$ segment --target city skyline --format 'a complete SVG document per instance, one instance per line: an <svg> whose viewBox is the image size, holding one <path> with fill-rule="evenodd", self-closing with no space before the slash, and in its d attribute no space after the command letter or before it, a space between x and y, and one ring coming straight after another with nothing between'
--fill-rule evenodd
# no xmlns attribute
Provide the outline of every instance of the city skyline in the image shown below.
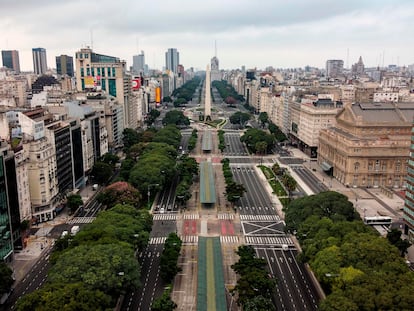
<svg viewBox="0 0 414 311"><path fill-rule="evenodd" d="M62 2L44 0L36 2L26 1L16 2L5 0L2 4L2 18L0 22L0 50L19 50L21 71L33 71L32 48L43 47L47 52L47 62L50 68L55 68L54 57L64 54L72 56L82 47L91 46L96 53L114 56L126 61L128 66L132 66L132 58L143 50L150 68L162 69L165 65L165 51L174 46L180 53L180 62L186 68L193 67L203 70L215 53L215 41L221 69L232 69L242 67L263 69L268 66L276 68L288 68L310 66L324 68L327 59L343 59L345 68L349 68L362 56L366 67L394 64L400 66L414 64L413 45L409 40L414 23L414 3L408 0L354 1L339 2L326 0L282 2L278 0L258 3L251 0L220 2L216 0L195 5L187 0L171 2L162 0L144 5L138 2L117 1L83 2L75 0Z"/></svg>

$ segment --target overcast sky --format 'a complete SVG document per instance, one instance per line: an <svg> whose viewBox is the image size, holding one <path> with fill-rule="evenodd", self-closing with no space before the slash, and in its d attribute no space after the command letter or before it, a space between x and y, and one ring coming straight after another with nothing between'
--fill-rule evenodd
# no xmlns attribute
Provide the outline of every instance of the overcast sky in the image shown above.
<svg viewBox="0 0 414 311"><path fill-rule="evenodd" d="M303 67L307 65L324 68L327 59L343 59L345 67L350 67L361 55L366 66L372 66L393 64L404 65L414 64L414 0L408 0L237 0L54 0L0 0L0 50L19 50L21 70L33 71L31 48L44 47L47 53L48 67L56 68L55 56L65 54L73 56L81 47L92 46L96 53L115 56L127 61L128 66L132 66L132 56L143 50L149 67L161 69L165 64L165 51L169 48L177 48L180 54L180 62L186 69L192 67L204 69L215 54L215 40L217 44L217 56L220 62L220 69L230 69L242 67L263 69L268 66L279 68Z"/></svg>

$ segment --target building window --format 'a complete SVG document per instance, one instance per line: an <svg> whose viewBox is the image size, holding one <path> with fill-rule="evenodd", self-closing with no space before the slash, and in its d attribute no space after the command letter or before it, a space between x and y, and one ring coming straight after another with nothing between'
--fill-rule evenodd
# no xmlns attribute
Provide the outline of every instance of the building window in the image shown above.
<svg viewBox="0 0 414 311"><path fill-rule="evenodd" d="M397 160L395 170L396 172L400 172L401 170L401 164L400 160Z"/></svg>
<svg viewBox="0 0 414 311"><path fill-rule="evenodd" d="M375 162L375 169L376 171L380 170L380 162L381 161L377 160Z"/></svg>
<svg viewBox="0 0 414 311"><path fill-rule="evenodd" d="M354 166L355 173L356 172L360 171L359 170L360 164L359 162L356 162Z"/></svg>
<svg viewBox="0 0 414 311"><path fill-rule="evenodd" d="M84 77L84 68L81 68L80 71L81 77Z"/></svg>

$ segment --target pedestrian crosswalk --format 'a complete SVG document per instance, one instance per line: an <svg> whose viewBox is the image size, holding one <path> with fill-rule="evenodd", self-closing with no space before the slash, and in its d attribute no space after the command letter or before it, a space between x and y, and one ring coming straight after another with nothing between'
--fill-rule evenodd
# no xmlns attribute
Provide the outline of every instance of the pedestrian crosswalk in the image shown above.
<svg viewBox="0 0 414 311"><path fill-rule="evenodd" d="M171 220L177 220L178 218L178 214L174 213L175 214L154 214L153 216L153 220L160 220L164 221Z"/></svg>
<svg viewBox="0 0 414 311"><path fill-rule="evenodd" d="M184 214L183 218L187 220L194 220L199 219L199 214L198 214L192 213L194 214Z"/></svg>
<svg viewBox="0 0 414 311"><path fill-rule="evenodd" d="M97 218L95 217L75 217L65 222L68 224L84 224L91 223Z"/></svg>
<svg viewBox="0 0 414 311"><path fill-rule="evenodd" d="M270 215L253 215L249 214L251 215L240 215L240 220L243 221L280 221L280 217L277 215L272 214Z"/></svg>
<svg viewBox="0 0 414 311"><path fill-rule="evenodd" d="M293 245L293 242L291 238L286 236L281 236L277 237L273 236L265 237L267 236L245 236L246 244L253 245L276 245L274 246L286 244L289 245Z"/></svg>
<svg viewBox="0 0 414 311"><path fill-rule="evenodd" d="M246 244L251 245L267 245L278 246L286 244L287 245L293 245L293 242L291 238L286 236L281 236L277 237L273 236L268 237L262 236L246 236L244 237ZM223 244L241 244L241 237L237 236L233 236L229 235L230 236L220 236L220 242ZM194 245L198 244L198 236L194 235L185 235L180 237L182 241L183 245ZM164 244L167 238L168 237L151 237L148 244Z"/></svg>
<svg viewBox="0 0 414 311"><path fill-rule="evenodd" d="M233 220L234 218L234 214L224 213L219 213L218 215L218 219L225 220Z"/></svg>
<svg viewBox="0 0 414 311"><path fill-rule="evenodd" d="M192 235L185 235L180 237L184 245L193 245L198 244L198 236Z"/></svg>
<svg viewBox="0 0 414 311"><path fill-rule="evenodd" d="M223 244L239 244L239 237L237 236L220 236L220 242Z"/></svg>
<svg viewBox="0 0 414 311"><path fill-rule="evenodd" d="M149 243L150 244L164 244L166 240L167 237L151 237Z"/></svg>

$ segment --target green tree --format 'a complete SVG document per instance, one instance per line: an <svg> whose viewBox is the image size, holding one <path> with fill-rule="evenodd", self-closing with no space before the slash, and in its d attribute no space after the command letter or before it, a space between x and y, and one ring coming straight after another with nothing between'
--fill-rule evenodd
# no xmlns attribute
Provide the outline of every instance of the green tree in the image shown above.
<svg viewBox="0 0 414 311"><path fill-rule="evenodd" d="M13 273L12 269L9 268L6 263L2 262L0 262L0 297L4 294L9 293L14 282L12 275Z"/></svg>
<svg viewBox="0 0 414 311"><path fill-rule="evenodd" d="M133 248L119 244L101 244L81 245L74 248L69 252L66 252L64 256L60 256L59 259L49 272L49 281L56 284L71 284L81 282L90 290L99 290L108 293L118 294L126 290L139 287L139 265L134 256Z"/></svg>
<svg viewBox="0 0 414 311"><path fill-rule="evenodd" d="M172 311L176 309L177 308L177 304L171 299L171 287L170 287L165 290L160 298L155 299L151 307L151 311Z"/></svg>
<svg viewBox="0 0 414 311"><path fill-rule="evenodd" d="M123 138L124 150L128 150L131 146L140 142L140 135L137 131L130 128L125 128L123 132Z"/></svg>
<svg viewBox="0 0 414 311"><path fill-rule="evenodd" d="M35 311L39 310L50 311L61 310L74 311L78 311L100 310L104 311L113 308L112 298L101 291L88 289L83 283L75 283L63 286L58 284L48 285L45 286L39 290L25 295L17 301L16 308L17 311Z"/></svg>
<svg viewBox="0 0 414 311"><path fill-rule="evenodd" d="M129 180L130 171L136 163L135 160L131 159L132 158L128 158L124 160L123 160L121 164L121 168L119 173L120 177L124 180Z"/></svg>
<svg viewBox="0 0 414 311"><path fill-rule="evenodd" d="M134 249L142 250L147 244L152 225L152 217L147 210L142 209L138 210L132 206L117 204L109 210L101 211L95 221L84 228L73 238L72 244L74 245L91 244L103 244L124 242L136 248Z"/></svg>
<svg viewBox="0 0 414 311"><path fill-rule="evenodd" d="M320 308L318 308L322 311L345 311L343 310L352 311L358 311L360 310L356 304L350 299L346 297L340 292L334 292L334 293L330 295L325 299L321 301Z"/></svg>
<svg viewBox="0 0 414 311"><path fill-rule="evenodd" d="M160 115L160 111L156 109L152 109L147 115L147 117L145 121L146 124L150 126L151 125L155 122L155 121Z"/></svg>
<svg viewBox="0 0 414 311"><path fill-rule="evenodd" d="M250 246L240 246L236 252L239 256L239 260L231 266L232 268L239 276L237 283L233 291L238 293L238 304L244 306L250 301L256 297L261 296L266 299L270 299L272 291L275 285L275 280L268 277L268 274L265 268L266 264L265 260L257 257L256 258L254 248Z"/></svg>
<svg viewBox="0 0 414 311"><path fill-rule="evenodd" d="M247 113L244 113L239 111L230 116L229 121L230 119L230 123L235 124L239 124L240 126L244 126L247 121L251 119L251 115Z"/></svg>
<svg viewBox="0 0 414 311"><path fill-rule="evenodd" d="M84 204L84 203L80 195L76 194L72 194L67 197L67 205L70 210L72 213L76 211L80 206Z"/></svg>
<svg viewBox="0 0 414 311"><path fill-rule="evenodd" d="M264 296L256 296L251 299L247 300L243 307L243 311L276 311L276 308L273 303L271 299L263 297Z"/></svg>
<svg viewBox="0 0 414 311"><path fill-rule="evenodd" d="M275 137L276 141L281 142L286 141L287 139L286 135L280 130L278 126L277 126L273 123L270 120L269 122L268 128L274 137Z"/></svg>
<svg viewBox="0 0 414 311"><path fill-rule="evenodd" d="M244 192L246 192L246 190L243 184L241 184L234 182L230 182L230 183L226 185L226 196L228 201L232 203L232 205L244 195Z"/></svg>
<svg viewBox="0 0 414 311"><path fill-rule="evenodd" d="M297 230L304 221L309 217L313 215L320 219L320 218L327 217L337 221L345 220L350 221L357 219L360 220L360 216L346 196L337 192L332 191L328 191L313 195L293 200L288 206L284 208L285 214L286 228L292 231Z"/></svg>
<svg viewBox="0 0 414 311"><path fill-rule="evenodd" d="M272 166L272 170L275 175L281 175L282 171L279 164L277 162Z"/></svg>
<svg viewBox="0 0 414 311"><path fill-rule="evenodd" d="M262 155L266 154L267 150L267 143L264 141L260 141L256 143L255 148L258 154Z"/></svg>
<svg viewBox="0 0 414 311"><path fill-rule="evenodd" d="M93 176L93 180L100 184L106 184L113 173L113 169L111 165L103 162L102 162L97 161L94 165L92 169L91 174Z"/></svg>
<svg viewBox="0 0 414 311"><path fill-rule="evenodd" d="M269 120L267 112L262 112L260 113L258 118L262 125L263 128L267 122L268 123Z"/></svg>
<svg viewBox="0 0 414 311"><path fill-rule="evenodd" d="M160 258L160 275L165 282L170 283L174 278L177 273L181 271L181 268L177 264L180 253L182 242L180 238L178 237L176 233L170 233L165 242L163 251Z"/></svg>
<svg viewBox="0 0 414 311"><path fill-rule="evenodd" d="M168 125L188 126L190 123L188 117L184 116L183 112L178 110L170 110L172 111L168 111L162 121L163 124Z"/></svg>
<svg viewBox="0 0 414 311"><path fill-rule="evenodd" d="M168 144L172 146L177 149L179 147L181 140L181 133L179 129L174 125L170 124L159 130L156 134L153 139L153 142L159 142Z"/></svg>
<svg viewBox="0 0 414 311"><path fill-rule="evenodd" d="M106 163L112 166L113 167L115 167L116 163L118 163L120 159L119 158L118 156L111 153L107 153L101 157L101 162Z"/></svg>
<svg viewBox="0 0 414 311"><path fill-rule="evenodd" d="M282 182L289 193L293 192L296 188L297 187L297 183L295 179L289 174L285 172L285 173L282 177Z"/></svg>
<svg viewBox="0 0 414 311"><path fill-rule="evenodd" d="M274 144L274 140L273 136L265 132L265 131L253 128L249 128L241 138L240 137L241 142L245 143L247 147L251 153L255 153L257 152L256 147L258 142L265 142L267 145L267 151L269 151L273 148Z"/></svg>
<svg viewBox="0 0 414 311"><path fill-rule="evenodd" d="M162 101L165 102L169 103L173 101L172 100L170 96L165 96L167 97L164 97Z"/></svg>

